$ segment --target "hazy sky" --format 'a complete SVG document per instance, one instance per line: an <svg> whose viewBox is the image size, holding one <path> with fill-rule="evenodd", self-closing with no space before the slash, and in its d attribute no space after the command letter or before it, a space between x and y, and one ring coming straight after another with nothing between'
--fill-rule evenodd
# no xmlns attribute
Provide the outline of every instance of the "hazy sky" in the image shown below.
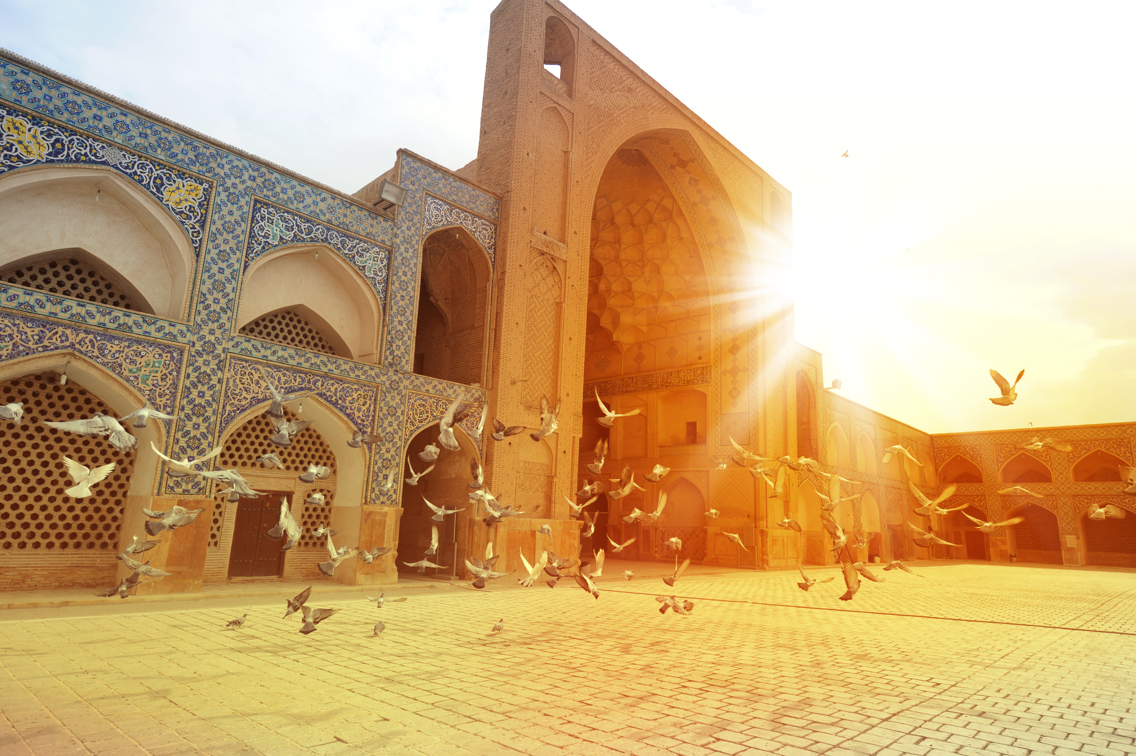
<svg viewBox="0 0 1136 756"><path fill-rule="evenodd" d="M573 10L793 192L798 340L824 353L825 376L842 378L845 396L930 432L1136 420L1136 44L1136 5L1121 3L898 3L576 0ZM405 147L452 168L475 157L489 14L495 2L79 2L0 2L0 45L129 101L334 187L352 192L391 166L396 148ZM990 367L1009 377L1026 368L1016 406L994 407Z"/></svg>

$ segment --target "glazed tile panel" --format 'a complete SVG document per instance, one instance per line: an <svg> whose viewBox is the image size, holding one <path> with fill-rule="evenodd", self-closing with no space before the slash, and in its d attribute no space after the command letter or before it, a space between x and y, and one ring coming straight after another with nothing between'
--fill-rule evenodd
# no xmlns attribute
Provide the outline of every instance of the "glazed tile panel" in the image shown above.
<svg viewBox="0 0 1136 756"><path fill-rule="evenodd" d="M41 352L72 349L122 376L164 410L177 409L179 417L165 451L173 456L199 454L212 447L230 422L266 397L251 368L261 360L282 388L307 386L362 431L381 434L385 443L374 446L368 480L378 480L385 465L397 462L410 420L406 392L413 390L445 403L465 391L473 399L484 399L484 391L410 374L422 240L430 231L449 226L465 227L493 260L496 254L498 198L405 152L399 156L398 180L409 192L394 221L360 203L197 135L3 53L0 59L0 175L39 165L84 165L117 171L143 188L175 218L193 242L199 262L186 323L180 323L9 285L0 285L0 327L9 333L0 360ZM242 274L257 258L277 247L301 243L326 244L362 273L386 305L382 367L233 335ZM157 494L199 496L210 493L205 480L192 478L161 480ZM380 496L370 485L372 503L395 503L396 495Z"/></svg>

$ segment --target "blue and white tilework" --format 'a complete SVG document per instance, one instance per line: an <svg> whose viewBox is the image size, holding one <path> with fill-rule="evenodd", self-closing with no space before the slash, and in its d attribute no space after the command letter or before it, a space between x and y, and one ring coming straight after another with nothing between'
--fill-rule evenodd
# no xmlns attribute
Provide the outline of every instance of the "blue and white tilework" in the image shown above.
<svg viewBox="0 0 1136 756"><path fill-rule="evenodd" d="M194 241L199 261L187 319L183 324L0 283L0 339L8 338L0 360L13 359L21 349L70 350L86 355L137 387L149 380L145 393L159 408L177 408L178 420L164 450L172 456L199 454L214 446L229 422L255 403L251 365L262 364L286 386L318 384L321 397L360 430L379 434L385 442L373 446L368 480L377 481L386 465L401 463L409 390L448 400L464 392L483 399L484 391L410 374L422 241L441 219L468 229L492 258L496 251L497 197L406 153L399 153L398 182L407 189L407 199L393 220L358 201L291 174L10 55L0 53L0 176L39 163L105 166L135 180L170 211ZM387 304L382 365L367 364L233 335L242 274L252 259L276 245L299 243L325 243L366 275ZM155 493L184 496L206 496L210 489L200 478L162 479ZM1 335L23 329L21 318L38 322L34 343ZM370 484L369 503L396 504L399 491L386 494ZM163 355L160 370L140 360L143 350ZM433 220L425 217L429 201Z"/></svg>

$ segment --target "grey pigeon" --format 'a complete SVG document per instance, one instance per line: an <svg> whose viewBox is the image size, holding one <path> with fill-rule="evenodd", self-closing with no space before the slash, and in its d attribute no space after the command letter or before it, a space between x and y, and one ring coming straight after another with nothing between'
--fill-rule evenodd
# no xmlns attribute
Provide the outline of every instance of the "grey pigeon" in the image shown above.
<svg viewBox="0 0 1136 756"><path fill-rule="evenodd" d="M299 476L300 481L311 483L318 479L321 480L329 478L332 472L329 467L310 463L306 471Z"/></svg>
<svg viewBox="0 0 1136 756"><path fill-rule="evenodd" d="M500 632L504 630L503 621L502 617L497 623L495 623L492 629L492 632Z"/></svg>
<svg viewBox="0 0 1136 756"><path fill-rule="evenodd" d="M436 461L440 453L439 447L433 444L430 444L425 447L423 451L418 453L420 459L428 463L432 463Z"/></svg>
<svg viewBox="0 0 1136 756"><path fill-rule="evenodd" d="M886 571L897 569L907 572L907 573L921 577L923 576L913 571L899 560L894 560L883 568Z"/></svg>
<svg viewBox="0 0 1136 756"><path fill-rule="evenodd" d="M530 436L533 440L538 442L544 437L557 431L558 427L558 415L561 405L560 400L554 408L547 398L543 396L541 398L541 426L539 430L530 434Z"/></svg>
<svg viewBox="0 0 1136 756"><path fill-rule="evenodd" d="M276 433L268 439L277 446L286 447L290 446L294 437L299 433L310 425L310 421L300 420L287 420L282 417L269 416L274 426Z"/></svg>
<svg viewBox="0 0 1136 756"><path fill-rule="evenodd" d="M507 426L497 418L493 419L494 432L490 434L492 439L496 441L503 441L506 437L520 434L527 429L523 426Z"/></svg>
<svg viewBox="0 0 1136 756"><path fill-rule="evenodd" d="M355 430L352 437L347 443L352 448L359 448L364 445L371 445L380 441L382 437L372 434L364 434L357 430Z"/></svg>
<svg viewBox="0 0 1136 756"><path fill-rule="evenodd" d="M385 591L380 593L380 597L364 597L376 604L376 608L381 609L384 603L392 603L405 602L408 597L401 597L393 599L385 599Z"/></svg>
<svg viewBox="0 0 1136 756"><path fill-rule="evenodd" d="M321 492L312 492L305 499L305 503L311 504L319 506L324 506L326 502L326 495Z"/></svg>
<svg viewBox="0 0 1136 756"><path fill-rule="evenodd" d="M391 547L375 547L369 550L360 550L358 553L358 557L366 564L371 564L375 559L388 553L391 551Z"/></svg>
<svg viewBox="0 0 1136 756"><path fill-rule="evenodd" d="M265 372L262 368L258 368L265 382L272 399L270 406L267 411L270 416L276 418L283 418L283 405L292 401L303 398L312 394L313 392L309 390L303 390L290 393L283 393L277 390L270 380Z"/></svg>
<svg viewBox="0 0 1136 756"><path fill-rule="evenodd" d="M166 530L174 530L194 523L202 510L191 510L175 505L169 511L161 512L145 509L141 510L151 519L145 523L145 529L148 535L153 536Z"/></svg>
<svg viewBox="0 0 1136 756"><path fill-rule="evenodd" d="M247 612L241 616L226 623L226 627L229 628L239 629L244 626L247 620Z"/></svg>
<svg viewBox="0 0 1136 756"><path fill-rule="evenodd" d="M289 509L287 497L282 497L280 512L277 525L264 534L274 540L281 540L287 535L287 539L281 550L285 551L293 548L302 536L302 531Z"/></svg>
<svg viewBox="0 0 1136 756"><path fill-rule="evenodd" d="M301 609L304 621L303 625L299 632L306 635L315 631L317 625L339 611L338 609L332 608L314 608L304 605Z"/></svg>
<svg viewBox="0 0 1136 756"><path fill-rule="evenodd" d="M265 467L274 467L281 470L285 469L283 464L278 455L274 453L267 453L258 458L257 462Z"/></svg>
<svg viewBox="0 0 1136 756"><path fill-rule="evenodd" d="M286 599L286 613L283 618L286 618L301 609L309 598L312 590L312 585L307 588L294 598L290 599Z"/></svg>
<svg viewBox="0 0 1136 756"><path fill-rule="evenodd" d="M380 634L384 631L386 626L384 622L380 621L374 625L372 638Z"/></svg>

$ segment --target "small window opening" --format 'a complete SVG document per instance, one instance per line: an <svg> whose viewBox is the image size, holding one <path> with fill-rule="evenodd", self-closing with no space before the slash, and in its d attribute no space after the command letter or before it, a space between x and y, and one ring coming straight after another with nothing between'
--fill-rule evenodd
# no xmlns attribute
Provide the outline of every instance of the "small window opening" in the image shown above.
<svg viewBox="0 0 1136 756"><path fill-rule="evenodd" d="M561 77L561 64L556 64L546 63L543 68L550 73L558 79L562 78Z"/></svg>

